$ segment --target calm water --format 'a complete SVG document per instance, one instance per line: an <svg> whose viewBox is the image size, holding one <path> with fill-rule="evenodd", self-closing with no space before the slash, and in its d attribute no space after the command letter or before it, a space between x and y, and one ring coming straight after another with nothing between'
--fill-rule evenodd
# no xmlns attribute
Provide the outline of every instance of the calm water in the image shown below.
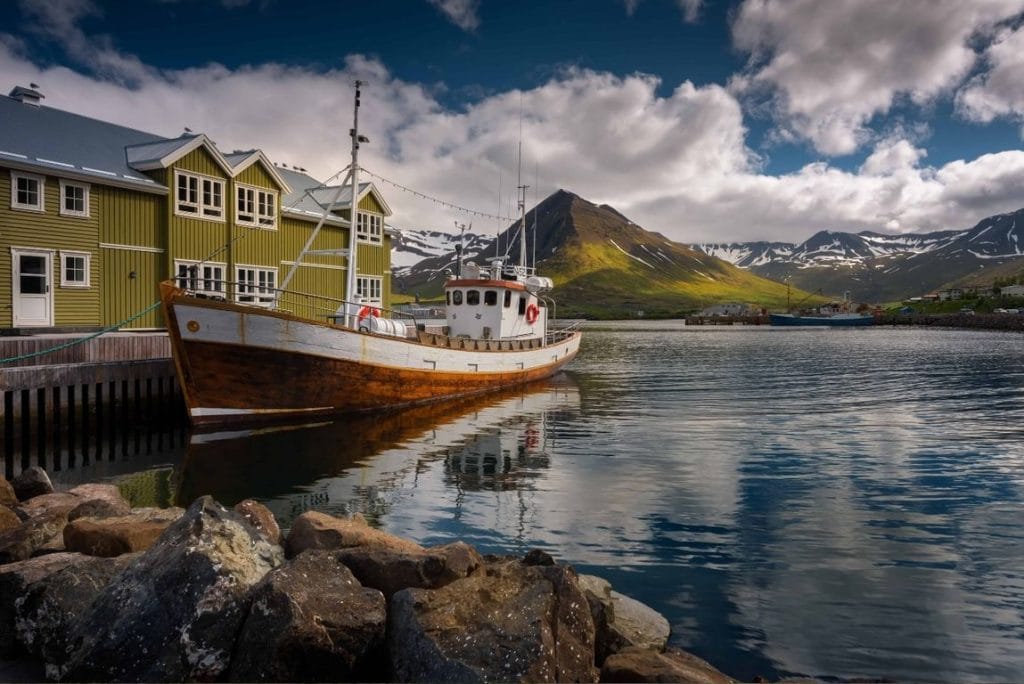
<svg viewBox="0 0 1024 684"><path fill-rule="evenodd" d="M305 509L362 513L384 529L431 545L461 538L487 552L520 553L537 546L655 607L673 623L673 644L693 651L737 678L801 676L941 681L1022 681L1024 672L1024 336L1000 333L894 329L837 330L749 328L693 328L653 323L590 325L578 360L556 382L476 401L371 419L245 436L226 434L194 436L185 459L168 474L180 502L208 492L227 504L252 495L268 504L285 526Z"/></svg>

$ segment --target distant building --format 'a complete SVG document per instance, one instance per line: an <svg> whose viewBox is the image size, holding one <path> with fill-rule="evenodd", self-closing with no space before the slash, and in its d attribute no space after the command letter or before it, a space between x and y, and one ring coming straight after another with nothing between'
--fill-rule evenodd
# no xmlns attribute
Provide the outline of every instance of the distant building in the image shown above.
<svg viewBox="0 0 1024 684"><path fill-rule="evenodd" d="M1007 296L1024 296L1024 285L1011 285L1002 287L1000 293Z"/></svg>
<svg viewBox="0 0 1024 684"><path fill-rule="evenodd" d="M706 308L701 311L701 315L706 317L725 316L738 316L751 315L753 310L748 304L742 303L725 303L716 305Z"/></svg>
<svg viewBox="0 0 1024 684"><path fill-rule="evenodd" d="M327 219L313 246L313 250L346 250L352 205L351 188L327 188L300 169L275 166L261 150L222 152L209 137L189 131L177 138L168 138L41 105L42 93L18 86L0 101L0 250L0 328L100 328L124 321L156 302L159 281L171 278L206 295L259 306L269 305L277 288L327 208ZM390 259L392 231L383 224L391 212L375 185L366 182L359 187L358 261L357 292L367 303L388 307L391 291ZM345 300L346 260L341 255L320 253L303 262L289 286L295 290ZM135 328L158 328L164 325L160 311L155 309L125 326Z"/></svg>

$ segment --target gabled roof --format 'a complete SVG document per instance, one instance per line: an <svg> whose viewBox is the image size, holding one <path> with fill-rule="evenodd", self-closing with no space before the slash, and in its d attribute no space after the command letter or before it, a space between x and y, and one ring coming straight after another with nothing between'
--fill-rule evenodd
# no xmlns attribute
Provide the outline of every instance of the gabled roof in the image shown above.
<svg viewBox="0 0 1024 684"><path fill-rule="evenodd" d="M147 144L165 140L160 136L36 104L28 104L6 96L0 97L0 162L5 166L42 173L54 173L65 177L154 192L166 193L166 187L139 173L128 164L125 155L125 146Z"/></svg>
<svg viewBox="0 0 1024 684"><path fill-rule="evenodd" d="M131 167L140 170L154 170L168 167L191 152L203 146L227 175L234 176L232 167L216 147L214 143L204 134L197 135L184 135L175 139L165 140L155 144L151 143L126 147L126 156Z"/></svg>
<svg viewBox="0 0 1024 684"><path fill-rule="evenodd" d="M306 190L314 190L321 187L322 183L309 175L295 170L278 167L277 170L292 190L283 196L281 202L282 211L301 219L315 222L320 220L324 213L324 207L308 195ZM349 226L349 222L341 217L329 213L326 221L332 225Z"/></svg>
<svg viewBox="0 0 1024 684"><path fill-rule="evenodd" d="M283 193L287 193L291 192L291 187L266 156L262 150L257 149L243 152L236 152L226 155L225 158L231 166L233 170L232 175L236 176L244 170L256 162L260 162L281 189Z"/></svg>
<svg viewBox="0 0 1024 684"><path fill-rule="evenodd" d="M351 198L352 193L350 183L340 186L336 185L330 186L318 186L310 190L309 194L315 202L323 208L334 210L350 208L352 203ZM359 196L360 200L368 195L372 195L384 211L384 216L391 216L392 212L380 193L372 182L361 182L359 186Z"/></svg>

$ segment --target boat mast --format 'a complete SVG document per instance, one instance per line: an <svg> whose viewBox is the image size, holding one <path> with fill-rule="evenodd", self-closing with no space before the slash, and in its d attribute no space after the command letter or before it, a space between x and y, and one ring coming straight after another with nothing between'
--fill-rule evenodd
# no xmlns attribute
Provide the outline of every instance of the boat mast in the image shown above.
<svg viewBox="0 0 1024 684"><path fill-rule="evenodd" d="M520 244L519 265L522 277L525 277L527 264L526 229L526 223L525 219L526 209L526 191L529 186L522 184L521 179L522 145L521 135L520 133L519 150L519 155L518 188L520 192L519 206L520 212L520 223L519 234Z"/></svg>
<svg viewBox="0 0 1024 684"><path fill-rule="evenodd" d="M358 176L359 172L358 159L358 153L361 142L370 142L367 137L358 134L358 113L360 105L360 89L363 84L362 80L355 80L355 88L353 126L349 133L352 139L352 157L350 173L351 181L351 203L349 237L349 252L347 268L347 280L345 293L346 305L346 325L355 329L355 317L357 313L359 304L356 300L357 266L357 236L359 211L358 190Z"/></svg>

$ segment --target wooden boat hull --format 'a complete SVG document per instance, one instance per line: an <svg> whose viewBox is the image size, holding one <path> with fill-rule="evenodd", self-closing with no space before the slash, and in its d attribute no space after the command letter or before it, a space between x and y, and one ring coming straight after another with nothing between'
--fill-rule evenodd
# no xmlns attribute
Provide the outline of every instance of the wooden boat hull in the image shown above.
<svg viewBox="0 0 1024 684"><path fill-rule="evenodd" d="M522 384L554 375L575 357L581 337L578 332L553 345L514 351L454 349L410 340L358 332L332 325L315 323L281 312L188 297L171 286L164 285L162 296L175 363L191 420L199 426L295 419L304 416L360 412L433 402Z"/></svg>

